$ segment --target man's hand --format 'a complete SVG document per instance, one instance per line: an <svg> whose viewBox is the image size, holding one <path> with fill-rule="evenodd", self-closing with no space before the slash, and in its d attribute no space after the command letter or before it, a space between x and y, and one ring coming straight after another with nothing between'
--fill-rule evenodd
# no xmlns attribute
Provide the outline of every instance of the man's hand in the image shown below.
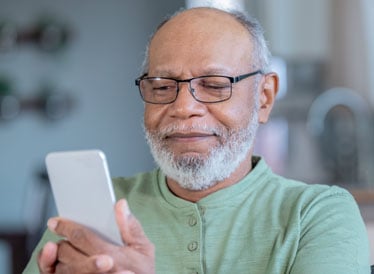
<svg viewBox="0 0 374 274"><path fill-rule="evenodd" d="M130 212L128 206L125 200L121 200L116 203L115 210L117 223L125 246L115 245L106 241L94 232L79 224L62 218L53 218L49 220L48 225L49 229L59 235L66 239L57 244L53 243L47 243L39 254L38 263L41 274L74 273L114 273L118 274L133 273L139 274L146 273L155 273L155 261L154 246L145 235L141 226L137 219Z"/></svg>

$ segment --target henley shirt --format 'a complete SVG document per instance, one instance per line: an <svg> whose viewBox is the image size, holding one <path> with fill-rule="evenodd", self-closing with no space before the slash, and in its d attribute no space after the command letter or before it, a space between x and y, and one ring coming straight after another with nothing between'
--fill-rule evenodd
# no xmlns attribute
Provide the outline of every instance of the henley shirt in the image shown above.
<svg viewBox="0 0 374 274"><path fill-rule="evenodd" d="M156 247L156 273L187 274L193 273L218 274L239 273L262 274L272 273L277 274L289 273L296 274L341 274L370 273L369 260L369 247L366 229L355 200L348 191L336 186L309 184L283 178L273 173L262 158L253 157L253 170L238 183L215 192L195 203L177 197L167 187L165 175L158 169L148 173L143 173L130 178L114 178L113 183L117 199L126 198L132 212L141 223L146 234ZM24 273L38 273L36 259L38 252L47 241L60 239L47 230L35 251Z"/></svg>

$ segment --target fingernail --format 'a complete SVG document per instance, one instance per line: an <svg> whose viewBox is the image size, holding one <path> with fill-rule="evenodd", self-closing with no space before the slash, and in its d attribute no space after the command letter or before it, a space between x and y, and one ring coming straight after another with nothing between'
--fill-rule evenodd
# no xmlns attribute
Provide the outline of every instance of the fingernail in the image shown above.
<svg viewBox="0 0 374 274"><path fill-rule="evenodd" d="M96 263L97 268L102 269L111 269L112 265L112 259L108 257L101 257L97 258L95 263Z"/></svg>
<svg viewBox="0 0 374 274"><path fill-rule="evenodd" d="M121 202L122 203L121 207L122 205L122 209L125 216L127 217L131 216L131 212L128 205L127 201L123 199Z"/></svg>
<svg viewBox="0 0 374 274"><path fill-rule="evenodd" d="M50 230L54 232L55 232L56 226L57 228L58 221L54 218L50 218L47 223L47 225L49 229Z"/></svg>

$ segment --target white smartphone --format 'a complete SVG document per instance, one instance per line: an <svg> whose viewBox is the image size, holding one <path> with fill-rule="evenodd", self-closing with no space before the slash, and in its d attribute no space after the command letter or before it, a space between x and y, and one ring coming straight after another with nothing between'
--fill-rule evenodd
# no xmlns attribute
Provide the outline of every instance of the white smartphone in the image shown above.
<svg viewBox="0 0 374 274"><path fill-rule="evenodd" d="M46 157L46 166L54 198L59 216L75 221L88 227L98 233L103 237L115 244L123 245L119 231L116 223L114 210L115 198L105 154L99 150L81 150L79 151L65 151L49 153Z"/></svg>

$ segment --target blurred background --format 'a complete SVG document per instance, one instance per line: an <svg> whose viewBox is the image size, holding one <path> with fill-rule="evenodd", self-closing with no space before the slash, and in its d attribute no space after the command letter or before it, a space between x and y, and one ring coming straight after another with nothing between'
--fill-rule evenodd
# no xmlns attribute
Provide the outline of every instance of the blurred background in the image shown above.
<svg viewBox="0 0 374 274"><path fill-rule="evenodd" d="M273 55L273 67L281 76L281 88L270 123L261 127L256 145L256 153L263 155L275 171L285 176L312 183L337 184L350 190L358 202L374 247L374 139L373 114L374 98L374 2L370 0L301 0L264 0L208 1L188 0L134 1L110 0L57 1L39 0L0 0L0 274L20 273L45 227L47 217L56 214L45 171L44 158L49 151L99 148L106 153L112 176L127 176L153 168L154 164L144 140L141 126L143 106L133 80L140 75L144 48L155 27L167 15L182 7L189 7L209 4L221 7L233 6L246 11L258 18L262 24Z"/></svg>

